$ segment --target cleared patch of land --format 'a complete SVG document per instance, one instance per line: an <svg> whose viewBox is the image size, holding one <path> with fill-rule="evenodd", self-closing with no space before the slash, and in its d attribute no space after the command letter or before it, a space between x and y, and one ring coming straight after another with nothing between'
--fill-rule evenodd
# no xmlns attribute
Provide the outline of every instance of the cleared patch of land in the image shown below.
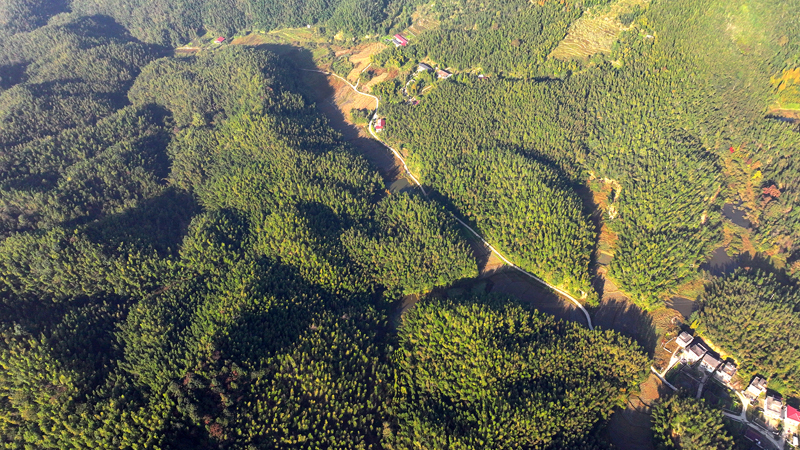
<svg viewBox="0 0 800 450"><path fill-rule="evenodd" d="M551 53L550 57L562 60L583 59L598 53L609 53L613 44L616 40L618 35L628 28L619 19L619 15L633 12L637 6L643 9L647 4L647 0L618 0L610 5L591 9L571 25L567 35Z"/></svg>
<svg viewBox="0 0 800 450"><path fill-rule="evenodd" d="M175 49L175 54L178 55L184 55L193 54L200 51L202 49L198 47L182 47L180 48Z"/></svg>
<svg viewBox="0 0 800 450"><path fill-rule="evenodd" d="M310 43L326 43L326 38L319 33L316 27L304 28L288 28L276 30L268 32L254 32L241 37L237 37L232 40L231 44L236 45L247 45L254 46L266 44L283 44L304 45Z"/></svg>
<svg viewBox="0 0 800 450"><path fill-rule="evenodd" d="M425 31L437 28L441 24L436 18L436 14L433 10L434 3L430 3L432 4L420 5L412 15L412 19L413 23L402 33L408 34L412 36L416 36Z"/></svg>
<svg viewBox="0 0 800 450"><path fill-rule="evenodd" d="M384 50L387 46L382 43L372 43L359 47L349 58L350 62L354 64L354 68L347 77L352 83L355 83L362 71L370 65L372 56Z"/></svg>
<svg viewBox="0 0 800 450"><path fill-rule="evenodd" d="M653 402L669 391L656 376L651 373L647 381L640 386L641 393L630 397L625 408L613 414L606 430L609 440L618 448L622 450L653 450L653 435L651 429L652 422L650 416L650 408Z"/></svg>
<svg viewBox="0 0 800 450"><path fill-rule="evenodd" d="M776 92L776 99L775 103L768 114L773 117L783 118L791 120L800 120L800 68L796 68L789 70L784 70L780 76L775 76L771 80Z"/></svg>
<svg viewBox="0 0 800 450"><path fill-rule="evenodd" d="M348 81L355 85L361 72L369 66L372 56L387 47L384 43L373 42L352 46L329 42L315 27L276 30L268 33L254 32L232 40L230 45L243 45L264 48L292 60L299 69L298 76L303 83L305 94L327 118L331 126L336 130L366 158L382 175L388 184L400 178L402 165L387 148L372 138L364 125L358 126L351 122L351 110L356 109L374 110L376 106L375 99L357 92L342 80L332 75L326 75L313 70L332 71L331 64L334 58L346 57L355 66L348 76ZM371 86L397 74L382 69L373 69L373 77L369 82L359 86L360 92L369 92Z"/></svg>
<svg viewBox="0 0 800 450"><path fill-rule="evenodd" d="M355 126L350 119L350 112L353 108L374 110L375 106L375 99L357 93L342 80L334 76L316 72L302 71L300 76L309 99L316 103L317 107L327 118L330 125L342 135L344 139L356 148L381 174L387 184L400 178L402 173L400 161L382 144L371 137L365 126Z"/></svg>

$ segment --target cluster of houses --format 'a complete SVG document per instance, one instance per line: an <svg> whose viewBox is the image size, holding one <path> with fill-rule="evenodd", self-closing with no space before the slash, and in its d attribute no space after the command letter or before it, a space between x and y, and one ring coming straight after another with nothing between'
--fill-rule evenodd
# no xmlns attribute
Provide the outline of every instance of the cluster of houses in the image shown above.
<svg viewBox="0 0 800 450"><path fill-rule="evenodd" d="M676 340L677 345L684 350L683 359L690 364L700 361L700 368L712 374L717 379L729 387L732 379L736 373L737 369L735 363L731 361L724 362L716 357L700 342L696 342L693 336L683 331ZM767 395L764 402L763 414L766 420L772 422L782 423L785 431L796 435L800 424L800 411L793 407L785 404L779 395ZM767 382L765 378L756 375L747 388L742 392L745 397L752 402L756 402L759 397L767 392ZM794 440L796 446L797 439L795 435Z"/></svg>
<svg viewBox="0 0 800 450"><path fill-rule="evenodd" d="M453 74L443 69L435 69L431 66L425 63L419 63L417 68L417 72L429 72L434 71L438 79L445 79L449 78Z"/></svg>
<svg viewBox="0 0 800 450"><path fill-rule="evenodd" d="M428 72L435 71L437 78L441 79L445 79L450 77L453 74L443 69L435 69L429 65L421 62L418 66L417 71L420 72L426 71ZM408 41L403 35L399 34L395 34L390 41L397 47L405 47L408 45Z"/></svg>
<svg viewBox="0 0 800 450"><path fill-rule="evenodd" d="M783 424L784 431L796 435L800 424L800 411L793 407L784 403L781 397L773 394L774 395L767 395L764 402L763 414L766 420ZM763 377L756 376L746 390L745 394L751 401L755 399L760 395L766 392L766 381ZM797 439L795 435L795 446Z"/></svg>
<svg viewBox="0 0 800 450"><path fill-rule="evenodd" d="M686 332L681 332L676 341L677 345L684 350L684 358L688 363L693 364L699 360L701 369L713 374L714 377L721 381L724 385L729 385L737 370L735 363L731 361L724 362L719 359L709 352L707 348L700 342L694 342L694 337Z"/></svg>

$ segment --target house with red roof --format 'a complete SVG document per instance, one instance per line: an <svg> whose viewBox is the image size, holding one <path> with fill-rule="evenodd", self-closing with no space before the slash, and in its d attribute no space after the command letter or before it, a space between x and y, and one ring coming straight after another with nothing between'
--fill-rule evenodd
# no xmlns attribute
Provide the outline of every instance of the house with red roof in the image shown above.
<svg viewBox="0 0 800 450"><path fill-rule="evenodd" d="M224 37L219 37L214 40L214 43L219 44L225 42L226 38Z"/></svg>
<svg viewBox="0 0 800 450"><path fill-rule="evenodd" d="M381 118L377 120L375 124L375 128L376 132L378 132L382 131L385 127L385 118Z"/></svg>
<svg viewBox="0 0 800 450"><path fill-rule="evenodd" d="M800 411L799 411L791 406L787 405L785 409L784 428L788 430L789 429L796 429L800 424Z"/></svg>
<svg viewBox="0 0 800 450"><path fill-rule="evenodd" d="M404 47L408 45L408 41L405 37L400 34L395 34L393 38L395 38L393 40L396 44Z"/></svg>

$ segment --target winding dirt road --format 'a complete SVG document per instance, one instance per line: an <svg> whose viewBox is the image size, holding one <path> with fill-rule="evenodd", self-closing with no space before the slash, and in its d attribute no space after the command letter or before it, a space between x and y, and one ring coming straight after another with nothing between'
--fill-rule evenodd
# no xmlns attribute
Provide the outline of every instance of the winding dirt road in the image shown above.
<svg viewBox="0 0 800 450"><path fill-rule="evenodd" d="M588 312L581 303L567 292L559 288L548 283L539 277L521 268L505 257L476 231L466 223L453 214L454 218L482 242L505 263L539 283L569 299L574 304L582 311L587 321L588 328L593 331L593 326L591 318ZM379 138L374 130L373 123L377 115L377 111L381 100L376 96L369 94L360 91L346 79L334 73L320 70L304 69L300 70L320 73L337 77L345 83L357 93L375 99L376 103L374 113L368 125L368 129L373 138L382 144L392 152L402 164L404 171L427 198L427 193L417 178L410 171L402 155Z"/></svg>

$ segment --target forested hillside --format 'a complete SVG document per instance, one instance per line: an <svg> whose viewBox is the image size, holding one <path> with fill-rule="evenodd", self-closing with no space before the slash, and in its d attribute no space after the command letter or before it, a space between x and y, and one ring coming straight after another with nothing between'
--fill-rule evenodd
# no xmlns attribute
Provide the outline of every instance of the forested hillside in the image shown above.
<svg viewBox="0 0 800 450"><path fill-rule="evenodd" d="M607 4L609 0L531 2L525 1L480 1L469 0L465 2L435 2L433 9L443 22L441 27L421 36L419 46L432 58L445 66L461 69L478 67L492 74L504 73L514 77L534 77L547 74L548 69L542 70L549 54L564 37L570 25L591 7Z"/></svg>
<svg viewBox="0 0 800 450"><path fill-rule="evenodd" d="M731 275L717 280L708 286L702 298L702 308L701 315L702 325L711 339L728 353L736 357L743 369L752 374L761 374L774 378L795 394L800 392L800 348L797 335L797 324L800 319L796 309L800 303L800 293L796 287L778 280L774 275L756 270L741 270Z"/></svg>
<svg viewBox="0 0 800 450"><path fill-rule="evenodd" d="M4 120L0 265L0 369L0 441L5 448L377 448L403 446L415 428L405 420L418 408L401 396L400 372L411 369L395 357L389 315L401 295L426 292L477 275L477 266L454 218L440 204L413 194L387 194L379 176L299 93L288 62L264 51L233 47L186 58L161 57L163 51L130 38L109 20L62 16L47 26L15 35L18 45L6 48L4 73L17 74L2 94L11 105L14 91L27 92L46 109L20 103L16 115L33 114L26 123ZM543 329L558 331L529 360L533 377L575 399L556 406L537 399L536 409L561 416L585 407L585 389L597 390L590 408L567 434L530 430L531 445L564 440L582 442L632 386L644 364L642 354L626 340L610 332L598 333L546 319L520 307L501 306L510 300L475 299L471 306L518 322L528 330L524 337L511 329L491 329L501 342L528 341L526 353L538 347L534 339ZM538 356L557 354L574 359L575 346L582 348L581 361L598 365L606 352L627 356L609 359L591 383L563 383L556 364L537 376ZM548 176L543 188L576 202L547 165L527 164L531 177ZM402 323L402 333L417 333L415 322ZM596 342L597 349L586 354L584 342ZM519 387L517 394L535 396L529 387ZM591 238L577 229L584 246ZM459 351L441 357L463 359ZM78 102L62 101L66 91ZM53 90L32 88L46 82Z"/></svg>
<svg viewBox="0 0 800 450"><path fill-rule="evenodd" d="M432 448L472 449L477 448L595 448L593 428L608 415L609 407L621 404L640 379L645 358L635 344L611 331L592 332L575 323L560 322L508 299L466 296L447 300L431 300L417 305L406 317L398 335L399 347L391 357L395 367L393 410L397 418L387 440L389 449L412 449L422 442Z"/></svg>
<svg viewBox="0 0 800 450"><path fill-rule="evenodd" d="M707 407L703 401L692 398L683 398L679 396L673 396L666 400L658 402L653 408L653 430L658 450L671 450L693 449L700 450L719 450L735 448L733 439L725 428L721 412Z"/></svg>
<svg viewBox="0 0 800 450"><path fill-rule="evenodd" d="M613 314L613 327L653 343L678 330L677 315L659 308L675 295L697 298L699 311L686 320L711 346L736 359L741 379L758 373L788 397L800 395L797 335L800 220L800 3L777 0L586 0L582 1L258 0L211 2L196 0L0 0L0 447L11 449L509 449L607 448L609 418L647 388L664 397L652 405L652 439L656 448L729 448L732 440L714 406L663 392L644 383L653 350L591 322ZM530 305L551 298L503 272L460 223L461 219L521 268L569 291L585 305L590 327L545 316ZM378 137L399 151L425 189L403 188L404 165L380 172L359 152L390 152L374 141L376 118L386 119ZM362 104L348 111L359 91L380 97L377 112ZM716 248L731 265L715 272L706 261ZM738 224L722 206L742 208ZM516 292L531 303L496 293Z"/></svg>
<svg viewBox="0 0 800 450"><path fill-rule="evenodd" d="M313 107L297 94L290 75L272 53L233 48L188 59L138 60L115 87L115 108L88 122L63 121L51 130L26 134L25 142L5 142L3 241L0 245L0 291L3 301L0 385L0 439L8 448L180 447L294 445L354 448L374 446L386 413L386 381L385 307L401 293L421 292L477 273L462 236L436 206L403 194L386 198L378 174L339 139ZM17 58L26 64L24 84L53 72L33 38L30 49ZM97 47L82 45L60 56L59 65L75 65ZM35 37L88 25L80 19L58 27L52 25L32 32ZM43 100L59 106L59 92L38 92ZM281 396L286 401L276 410L273 401ZM264 427L250 426L256 416ZM45 113L63 113L56 106ZM413 213L414 220L397 222Z"/></svg>
<svg viewBox="0 0 800 450"><path fill-rule="evenodd" d="M528 80L480 79L466 74L437 84L425 94L419 106L385 103L391 141L405 148L424 180L455 204L466 217L482 215L479 207L460 204L458 198L479 192L463 183L455 190L438 180L446 174L467 174L461 168L445 170L448 152L474 155L479 161L469 169L501 174L498 165L511 170L519 156L553 167L561 180L571 180L570 188L577 189L588 179L600 180L613 188L603 217L616 237L610 276L644 308L657 308L666 294L699 277L699 266L723 239L720 210L726 196L751 206L755 249L770 254L779 266L797 261L796 180L800 179L791 160L800 145L800 133L790 124L767 117L764 110L774 101L773 81L790 79L800 51L790 30L797 18L785 3L739 8L730 2L655 2L631 17L610 53L583 60L557 61L546 58L559 41L555 39L537 51L539 62L521 66L514 58L526 58L522 46L489 53L484 50L493 33L524 28L503 26L502 22L549 9L549 20L565 20L574 11L549 3L517 7L515 15L480 4L452 13L476 25L448 28L447 22L401 52L404 58L430 59L461 69L480 69L538 79ZM504 203L518 205L516 190L493 188L494 195L509 195L509 200L491 202L494 209ZM522 240L510 226L494 239ZM455 35L464 42L453 52L446 35ZM491 11L498 11L496 23L477 19ZM491 159L482 155L488 147L510 147L513 152L490 150ZM574 252L588 256L587 246L572 245ZM557 211L578 209L576 202ZM592 10L605 11L598 3ZM556 234L565 227L554 226Z"/></svg>

